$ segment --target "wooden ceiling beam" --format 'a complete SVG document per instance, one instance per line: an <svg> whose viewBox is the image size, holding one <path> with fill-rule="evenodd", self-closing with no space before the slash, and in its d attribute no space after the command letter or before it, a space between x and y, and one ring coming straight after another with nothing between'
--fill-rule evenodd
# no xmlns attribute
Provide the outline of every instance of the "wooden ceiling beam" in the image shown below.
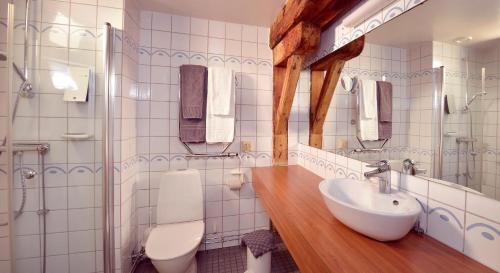
<svg viewBox="0 0 500 273"><path fill-rule="evenodd" d="M365 36L363 35L340 48L322 58L309 66L311 70L319 70L326 71L330 67L332 63L336 61L341 60L347 61L360 55L364 47L365 43Z"/></svg>
<svg viewBox="0 0 500 273"><path fill-rule="evenodd" d="M315 17L312 22L317 25L323 30L327 28L337 19L341 18L357 5L363 1L361 0L336 0L329 4L324 8L322 10L319 16Z"/></svg>
<svg viewBox="0 0 500 273"><path fill-rule="evenodd" d="M300 22L304 21L308 22L312 15L317 13L321 7L322 9L334 0L288 0L282 9L280 13L276 18L271 26L270 31L270 37L269 44L272 49L283 39L290 29L291 29Z"/></svg>
<svg viewBox="0 0 500 273"><path fill-rule="evenodd" d="M360 55L364 47L365 36L363 36L346 45L340 49L328 55L319 61L311 65L311 84L310 107L309 145L321 149L323 142L323 128L329 108L345 62Z"/></svg>
<svg viewBox="0 0 500 273"><path fill-rule="evenodd" d="M307 55L313 53L319 46L321 33L319 28L314 25L307 23L301 22L289 31L283 39L273 50L273 66L281 66L285 65L289 57L293 55Z"/></svg>
<svg viewBox="0 0 500 273"><path fill-rule="evenodd" d="M288 0L278 16L276 18L271 26L269 44L272 49L282 40L291 29L301 22L308 22L317 25L322 31L337 19L340 18L363 0Z"/></svg>

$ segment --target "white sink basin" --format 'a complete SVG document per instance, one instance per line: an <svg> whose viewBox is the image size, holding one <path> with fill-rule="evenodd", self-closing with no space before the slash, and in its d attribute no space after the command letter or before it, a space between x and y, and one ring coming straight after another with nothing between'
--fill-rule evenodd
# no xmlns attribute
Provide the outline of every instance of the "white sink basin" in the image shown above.
<svg viewBox="0 0 500 273"><path fill-rule="evenodd" d="M413 227L421 211L421 206L415 198L405 193L393 190L392 194L387 194L379 193L377 184L349 179L333 179L322 181L319 186L323 199L332 214L343 223L356 231L374 239L381 241L386 241L397 240L405 236Z"/></svg>

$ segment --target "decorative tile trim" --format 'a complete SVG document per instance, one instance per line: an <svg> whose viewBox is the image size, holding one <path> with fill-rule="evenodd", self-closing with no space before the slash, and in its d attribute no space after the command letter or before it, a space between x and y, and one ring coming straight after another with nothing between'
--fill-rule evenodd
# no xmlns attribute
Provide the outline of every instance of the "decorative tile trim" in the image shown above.
<svg viewBox="0 0 500 273"><path fill-rule="evenodd" d="M461 223L457 217L449 210L445 208L441 207L437 207L432 209L431 209L428 214L429 215L437 211L443 211L450 215L456 222L460 228L461 229L463 229L463 227ZM448 222L449 222L450 219L445 215L441 214L439 216L443 221Z"/></svg>
<svg viewBox="0 0 500 273"><path fill-rule="evenodd" d="M345 31L345 26L343 26L338 23L331 26L323 32L321 41L320 50L306 61L305 67L309 67L311 64L338 49L344 45L369 32L377 28L391 20L401 15L415 7L423 3L428 0L400 0L396 3L392 3L369 17L359 25L349 30Z"/></svg>
<svg viewBox="0 0 500 273"><path fill-rule="evenodd" d="M473 224L468 226L466 229L468 231L472 229L480 227L485 228L491 231L495 234L496 234L496 237L500 237L500 231L493 227L487 224L483 223L475 223ZM491 233L486 232L482 232L481 235L486 239L492 241L496 239Z"/></svg>

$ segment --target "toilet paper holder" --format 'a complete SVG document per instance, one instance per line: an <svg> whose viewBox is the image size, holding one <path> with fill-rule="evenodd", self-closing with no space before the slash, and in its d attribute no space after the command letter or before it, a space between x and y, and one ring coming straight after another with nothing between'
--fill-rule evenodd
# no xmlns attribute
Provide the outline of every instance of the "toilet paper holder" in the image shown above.
<svg viewBox="0 0 500 273"><path fill-rule="evenodd" d="M239 169L234 169L230 171L231 179L226 182L226 185L228 185L231 191L232 190L240 190L243 185L244 184L249 182L245 182L245 172ZM238 176L238 178L234 178L234 176Z"/></svg>

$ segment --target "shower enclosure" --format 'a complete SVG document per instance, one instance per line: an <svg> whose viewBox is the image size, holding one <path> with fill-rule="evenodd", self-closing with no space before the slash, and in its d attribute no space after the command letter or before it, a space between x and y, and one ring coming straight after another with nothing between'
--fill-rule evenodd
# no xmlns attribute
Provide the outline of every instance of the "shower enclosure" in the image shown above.
<svg viewBox="0 0 500 273"><path fill-rule="evenodd" d="M42 13L42 0L11 1L1 1L0 10L0 272L38 273L97 272L114 272L113 157L112 96L114 91L113 50L114 31L109 24L88 28L72 26L79 25L60 14ZM87 94L84 102L71 102L63 100L65 93L82 86L74 71L89 70L84 90Z"/></svg>
<svg viewBox="0 0 500 273"><path fill-rule="evenodd" d="M496 128L490 128L489 123L496 123L496 97L488 93L486 79L489 72L484 68L486 60L481 49L463 49L462 57L458 58L454 66L444 66L438 70L434 79L435 88L434 111L434 119L436 124L434 132L435 154L434 167L436 171L433 177L462 185L487 194L484 189L484 185L488 183L489 172L495 172L495 166L488 166L489 162L496 162L496 154L488 151L488 142L492 142L491 147L496 147L496 138L490 138L488 134L496 135ZM494 109L494 119L487 114L489 108ZM496 196L493 190L492 197Z"/></svg>

